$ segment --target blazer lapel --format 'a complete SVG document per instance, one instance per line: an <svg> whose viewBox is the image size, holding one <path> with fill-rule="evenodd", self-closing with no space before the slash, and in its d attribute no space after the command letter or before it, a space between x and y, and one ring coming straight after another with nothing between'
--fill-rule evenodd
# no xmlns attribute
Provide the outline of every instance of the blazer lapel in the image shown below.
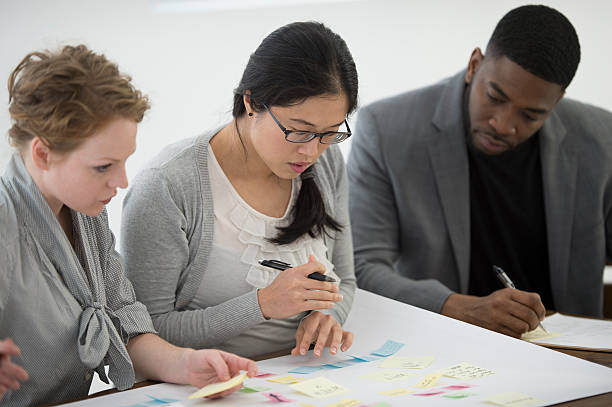
<svg viewBox="0 0 612 407"><path fill-rule="evenodd" d="M566 135L566 129L553 111L540 131L540 142L544 201L545 206L549 264L552 293L555 299L564 298L567 292L567 279L568 271L572 222L574 212L577 166L573 153L564 148L563 141Z"/></svg>
<svg viewBox="0 0 612 407"><path fill-rule="evenodd" d="M470 214L469 197L469 170L462 112L464 81L465 70L451 79L442 94L432 122L438 131L431 134L428 140L428 151L434 174L435 181L444 215L445 221L458 269L460 289L463 293L467 292L469 279Z"/></svg>

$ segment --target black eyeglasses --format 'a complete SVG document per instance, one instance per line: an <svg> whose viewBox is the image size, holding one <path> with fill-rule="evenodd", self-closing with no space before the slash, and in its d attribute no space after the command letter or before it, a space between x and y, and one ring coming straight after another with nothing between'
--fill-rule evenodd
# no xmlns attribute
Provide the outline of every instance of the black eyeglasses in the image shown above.
<svg viewBox="0 0 612 407"><path fill-rule="evenodd" d="M346 118L344 121L347 131L345 132L327 132L319 133L307 131L295 130L288 130L281 124L271 111L266 104L262 104L285 135L286 141L294 143L306 143L319 136L319 142L323 144L337 144L349 138L352 134Z"/></svg>

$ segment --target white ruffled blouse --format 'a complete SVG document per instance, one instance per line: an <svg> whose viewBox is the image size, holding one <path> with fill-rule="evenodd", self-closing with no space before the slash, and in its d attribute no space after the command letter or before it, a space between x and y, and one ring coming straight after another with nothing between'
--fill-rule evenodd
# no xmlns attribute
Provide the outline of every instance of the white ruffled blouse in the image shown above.
<svg viewBox="0 0 612 407"><path fill-rule="evenodd" d="M321 236L314 238L306 234L289 244L280 245L269 242L266 238L272 238L278 234L278 227L290 225L292 209L300 190L302 180L298 177L292 181L292 189L290 201L283 216L278 218L268 216L257 211L244 201L234 188L217 161L209 144L208 149L209 160L208 165L214 205L214 237L208 266L197 292L189 308L204 308L217 305L253 290L267 287L281 271L259 265L259 260L270 259L279 260L296 266L307 263L310 253L323 264L328 275L340 281L334 270L334 266L327 258L327 249ZM268 350L262 343L274 343L280 341L287 346L291 346L299 322L305 314L300 314L284 320L273 320L262 322L241 335L221 345L221 349L232 351L240 350L241 354L261 354ZM278 342L270 351L279 349ZM261 347L256 344L258 338L262 342ZM245 352L244 346L251 348L249 352Z"/></svg>

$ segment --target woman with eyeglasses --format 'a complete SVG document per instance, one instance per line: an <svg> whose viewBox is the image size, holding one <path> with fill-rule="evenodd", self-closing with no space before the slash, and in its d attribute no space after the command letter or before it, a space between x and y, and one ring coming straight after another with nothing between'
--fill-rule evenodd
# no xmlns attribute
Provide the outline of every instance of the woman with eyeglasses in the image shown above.
<svg viewBox="0 0 612 407"><path fill-rule="evenodd" d="M348 210L347 179L342 155L336 144L347 139L351 133L345 118L356 108L358 80L354 62L345 42L322 23L300 22L283 26L267 36L251 56L234 95L233 120L225 126L168 147L137 176L125 200L122 225L122 249L128 275L134 285L138 299L145 303L161 336L174 344L198 348L213 346L243 355L255 356L292 348L291 354L303 356L314 342L314 355L320 356L327 346L332 355L351 346L353 335L342 328L351 306L356 285L355 281ZM282 265L294 266L282 271L259 264L262 260L275 260ZM312 273L325 274L337 283L308 278Z"/></svg>

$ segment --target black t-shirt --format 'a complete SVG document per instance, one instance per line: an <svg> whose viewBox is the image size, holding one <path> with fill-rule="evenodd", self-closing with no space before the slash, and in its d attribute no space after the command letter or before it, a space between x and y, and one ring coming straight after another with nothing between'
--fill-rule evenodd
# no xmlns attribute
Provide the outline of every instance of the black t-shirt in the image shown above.
<svg viewBox="0 0 612 407"><path fill-rule="evenodd" d="M499 155L488 156L478 151L468 142L470 182L470 224L471 230L469 295L485 296L504 287L492 269L492 264L501 267L515 284L517 289L538 293L547 309L554 309L550 284L546 227L538 133L512 150Z"/></svg>

